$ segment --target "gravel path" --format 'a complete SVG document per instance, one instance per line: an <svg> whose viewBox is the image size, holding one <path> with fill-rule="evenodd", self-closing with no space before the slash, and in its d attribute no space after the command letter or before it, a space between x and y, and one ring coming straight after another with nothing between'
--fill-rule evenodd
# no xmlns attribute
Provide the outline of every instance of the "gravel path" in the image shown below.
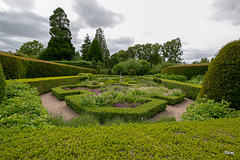
<svg viewBox="0 0 240 160"><path fill-rule="evenodd" d="M67 106L64 100L62 101L58 100L52 93L53 92L51 92L44 94L40 95L41 101L42 99L43 107L47 109L48 112L52 114L52 116L62 116L63 120L69 120L77 117L79 115L76 112Z"/></svg>
<svg viewBox="0 0 240 160"><path fill-rule="evenodd" d="M185 98L183 102L175 105L173 106L167 105L167 107L165 111L161 112L155 116L148 120L151 121L156 121L160 119L161 118L171 117L175 117L176 121L180 121L180 118L179 118L186 110L187 106L188 106L193 103L194 103L194 101L190 99L186 98Z"/></svg>
<svg viewBox="0 0 240 160"><path fill-rule="evenodd" d="M66 105L65 101L61 101L57 99L53 94L52 96L52 92L51 92L44 94L40 95L43 105L43 107L47 109L47 111L53 115L54 116L62 116L63 120L68 120L76 117L80 115ZM187 106L194 102L193 100L186 98L185 99L182 103L173 106L167 105L167 109L165 111L158 114L149 120L150 121L156 121L164 117L175 117L177 121L180 121L180 118L181 114L185 112Z"/></svg>

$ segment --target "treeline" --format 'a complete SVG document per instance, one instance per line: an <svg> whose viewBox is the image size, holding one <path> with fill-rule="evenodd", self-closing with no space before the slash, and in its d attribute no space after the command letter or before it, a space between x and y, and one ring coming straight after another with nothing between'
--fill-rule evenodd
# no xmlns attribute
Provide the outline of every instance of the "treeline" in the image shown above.
<svg viewBox="0 0 240 160"><path fill-rule="evenodd" d="M110 67L112 67L118 63L127 61L129 59L144 60L150 63L152 69L153 65L161 64L163 62L177 63L181 63L182 62L182 58L183 52L181 49L182 45L180 38L177 38L162 44L157 43L153 44L149 43L145 44L136 44L135 46L129 47L126 51L122 50L118 51L120 52L115 53L110 56Z"/></svg>

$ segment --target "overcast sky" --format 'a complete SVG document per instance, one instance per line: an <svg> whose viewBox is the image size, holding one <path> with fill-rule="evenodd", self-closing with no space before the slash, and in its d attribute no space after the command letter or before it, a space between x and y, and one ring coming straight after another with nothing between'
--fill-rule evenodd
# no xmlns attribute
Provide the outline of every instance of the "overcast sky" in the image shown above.
<svg viewBox="0 0 240 160"><path fill-rule="evenodd" d="M230 41L240 39L240 0L0 0L0 50L9 51L14 51L19 48L24 43L28 41L38 40L46 47L50 38L49 31L49 18L55 9L59 7L63 8L70 21L70 27L73 39L72 40L76 50L80 50L82 42L86 35L89 34L90 38L94 38L96 29L100 27L104 30L104 34L111 54L118 52L120 50L126 50L127 48L136 44L157 43L162 44L166 42L179 37L183 45L183 55L184 61L191 63L192 61L199 60L204 57L212 58L222 46Z"/></svg>

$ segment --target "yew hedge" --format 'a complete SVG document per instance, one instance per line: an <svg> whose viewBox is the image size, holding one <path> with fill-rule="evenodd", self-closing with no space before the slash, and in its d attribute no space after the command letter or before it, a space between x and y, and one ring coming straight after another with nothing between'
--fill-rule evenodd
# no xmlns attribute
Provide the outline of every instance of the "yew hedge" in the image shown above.
<svg viewBox="0 0 240 160"><path fill-rule="evenodd" d="M23 57L21 57L0 53L0 63L2 63L3 70L6 77L6 79L12 79L33 78L46 77L67 76L72 76L82 72L86 73L90 73L97 74L97 71L94 69L85 68L68 65L64 64L60 64L47 61L40 60Z"/></svg>

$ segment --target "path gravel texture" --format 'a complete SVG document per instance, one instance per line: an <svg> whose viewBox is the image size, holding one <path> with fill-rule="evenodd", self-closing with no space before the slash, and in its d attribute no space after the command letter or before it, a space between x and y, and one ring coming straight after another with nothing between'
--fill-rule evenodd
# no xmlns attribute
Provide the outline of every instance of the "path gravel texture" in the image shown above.
<svg viewBox="0 0 240 160"><path fill-rule="evenodd" d="M73 110L66 105L65 101L61 101L56 98L51 92L48 93L40 95L43 105L43 107L47 109L48 112L52 114L52 116L62 116L63 120L69 120L77 117L80 114L78 114ZM171 117L175 117L176 121L180 121L180 117L186 110L187 106L188 106L194 102L193 100L186 98L185 99L182 103L174 105L174 106L167 105L167 106L166 110L158 114L149 120L150 121L156 121L160 119L161 118Z"/></svg>
<svg viewBox="0 0 240 160"><path fill-rule="evenodd" d="M47 109L48 112L52 114L52 116L62 116L63 120L69 120L77 117L78 116L79 116L76 112L67 106L64 100L62 101L58 100L52 93L53 92L51 92L44 94L40 95L40 97L42 101L43 107Z"/></svg>

